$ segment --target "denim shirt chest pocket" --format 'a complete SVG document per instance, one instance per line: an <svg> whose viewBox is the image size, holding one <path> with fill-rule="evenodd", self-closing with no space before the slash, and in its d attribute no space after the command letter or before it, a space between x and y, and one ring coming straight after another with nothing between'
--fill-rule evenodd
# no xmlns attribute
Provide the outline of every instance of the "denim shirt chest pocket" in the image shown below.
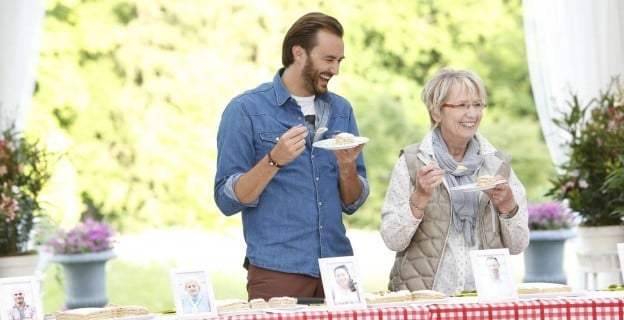
<svg viewBox="0 0 624 320"><path fill-rule="evenodd" d="M262 131L257 134L256 152L261 159L269 151L274 148L285 131L281 132L271 131Z"/></svg>

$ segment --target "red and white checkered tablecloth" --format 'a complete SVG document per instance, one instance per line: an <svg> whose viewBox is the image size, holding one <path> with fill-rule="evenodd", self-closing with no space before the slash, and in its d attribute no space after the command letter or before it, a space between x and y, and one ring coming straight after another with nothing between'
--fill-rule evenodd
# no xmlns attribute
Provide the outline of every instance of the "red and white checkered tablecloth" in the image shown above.
<svg viewBox="0 0 624 320"><path fill-rule="evenodd" d="M522 300L510 302L486 303L466 303L433 305L429 306L430 320L454 320L483 319L500 320L504 319L525 320L537 319L544 320L564 320L572 319L576 320L593 319L607 320L614 319L624 320L624 298L580 298L558 299Z"/></svg>
<svg viewBox="0 0 624 320"><path fill-rule="evenodd" d="M560 299L545 299L523 300L504 302L480 303L475 302L463 303L448 303L371 308L354 310L305 310L283 313L267 313L220 316L220 320L465 320L478 319L501 320L505 319L522 320L538 319L543 320L587 320L591 319L606 320L624 320L624 296L620 297L579 297Z"/></svg>
<svg viewBox="0 0 624 320"><path fill-rule="evenodd" d="M289 312L258 314L251 314L231 315L219 316L220 320L356 320L429 320L429 312L427 308L423 306L411 307L413 306L403 306L401 307L390 307L368 308L353 310L326 310L322 309L318 310L305 310Z"/></svg>

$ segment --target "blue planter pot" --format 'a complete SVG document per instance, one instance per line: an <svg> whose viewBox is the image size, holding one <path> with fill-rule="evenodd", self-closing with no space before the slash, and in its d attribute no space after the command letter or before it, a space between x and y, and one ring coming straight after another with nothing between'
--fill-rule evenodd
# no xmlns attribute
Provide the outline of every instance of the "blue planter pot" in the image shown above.
<svg viewBox="0 0 624 320"><path fill-rule="evenodd" d="M525 274L522 282L546 282L566 284L567 280L563 268L564 249L566 240L576 236L574 230L542 230L530 231L530 244L524 252Z"/></svg>
<svg viewBox="0 0 624 320"><path fill-rule="evenodd" d="M66 307L70 309L89 307L104 307L108 302L106 290L106 273L105 266L107 261L117 256L113 251L104 251L104 252L64 255L54 255L51 260L62 265L64 277L64 285L66 296Z"/></svg>

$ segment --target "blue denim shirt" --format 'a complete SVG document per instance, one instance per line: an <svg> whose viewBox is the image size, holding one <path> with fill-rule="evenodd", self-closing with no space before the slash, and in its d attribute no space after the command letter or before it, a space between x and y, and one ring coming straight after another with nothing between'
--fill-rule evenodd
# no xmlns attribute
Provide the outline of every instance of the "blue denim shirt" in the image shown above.
<svg viewBox="0 0 624 320"><path fill-rule="evenodd" d="M281 68L270 83L265 83L232 99L223 113L217 137L218 156L214 190L214 198L219 208L227 217L242 210L243 231L247 247L246 255L251 264L263 268L282 272L303 274L320 277L318 258L354 255L342 218L342 212L352 214L363 204L370 192L362 153L356 162L362 193L355 203L346 205L341 202L339 191L339 173L336 157L331 150L312 147L313 141L325 139L340 132L359 134L351 104L344 98L332 93L317 96L315 100L316 127L327 127L328 131L322 134L309 133L306 150L294 160L280 169L257 199L249 204L242 204L235 195L234 186L240 176L252 168L273 148L280 137L293 126L304 123L304 116L300 107L287 91L281 80Z"/></svg>

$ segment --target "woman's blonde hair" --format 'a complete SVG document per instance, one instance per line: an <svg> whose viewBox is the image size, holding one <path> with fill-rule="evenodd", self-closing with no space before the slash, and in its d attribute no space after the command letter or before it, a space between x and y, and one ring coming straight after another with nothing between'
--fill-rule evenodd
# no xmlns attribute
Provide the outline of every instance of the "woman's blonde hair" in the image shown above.
<svg viewBox="0 0 624 320"><path fill-rule="evenodd" d="M468 69L456 70L449 68L442 68L426 83L421 93L421 98L425 105L429 113L430 118L431 128L434 128L437 124L433 117L434 114L439 117L441 113L442 105L448 102L449 95L455 90L459 89L463 89L467 91L470 97L477 98L485 106L487 99L487 94L481 79L476 73Z"/></svg>

